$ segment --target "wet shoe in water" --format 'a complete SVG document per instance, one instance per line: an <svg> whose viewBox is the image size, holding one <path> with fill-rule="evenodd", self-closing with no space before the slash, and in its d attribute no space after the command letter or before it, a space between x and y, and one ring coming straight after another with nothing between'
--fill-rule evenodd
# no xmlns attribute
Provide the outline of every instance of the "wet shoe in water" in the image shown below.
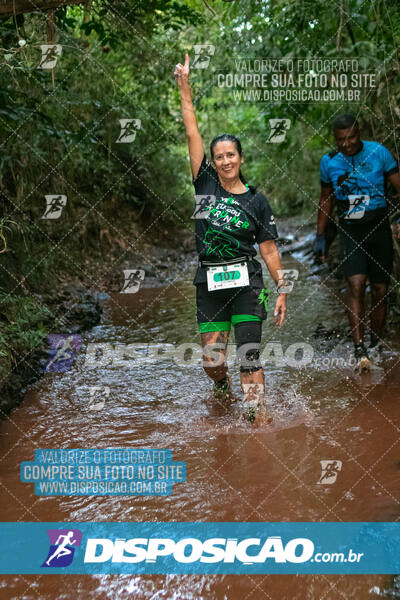
<svg viewBox="0 0 400 600"><path fill-rule="evenodd" d="M380 357L381 354L383 350L383 344L379 338L372 335L371 336L370 345L369 343L368 351L372 354L378 357Z"/></svg>
<svg viewBox="0 0 400 600"><path fill-rule="evenodd" d="M264 384L254 383L250 383L248 384L243 384L242 387L244 395L243 410L243 415L245 419L251 422L255 421L257 417L266 415L265 400L265 389Z"/></svg>
<svg viewBox="0 0 400 600"><path fill-rule="evenodd" d="M356 361L356 365L355 370L362 372L370 371L371 367L371 362L366 348L363 343L359 344L356 344L354 354Z"/></svg>
<svg viewBox="0 0 400 600"><path fill-rule="evenodd" d="M228 374L226 377L219 381L214 383L213 390L213 394L216 399L226 399L230 397L231 393L231 378Z"/></svg>

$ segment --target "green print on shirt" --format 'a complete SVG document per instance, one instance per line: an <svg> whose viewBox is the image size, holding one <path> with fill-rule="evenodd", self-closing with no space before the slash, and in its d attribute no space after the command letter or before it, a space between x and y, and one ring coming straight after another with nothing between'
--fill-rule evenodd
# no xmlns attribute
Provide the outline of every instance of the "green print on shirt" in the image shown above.
<svg viewBox="0 0 400 600"><path fill-rule="evenodd" d="M215 206L211 209L207 220L212 227L218 227L226 231L232 232L241 229L247 229L250 225L245 211L242 209L237 201L230 197L229 198L221 197Z"/></svg>
<svg viewBox="0 0 400 600"><path fill-rule="evenodd" d="M207 247L206 255L209 255L211 253L218 253L222 257L228 255L234 258L234 250L238 250L240 245L236 239L229 235L220 231L210 228L206 232L203 240L203 244Z"/></svg>
<svg viewBox="0 0 400 600"><path fill-rule="evenodd" d="M237 215L230 215L228 211L222 211L214 208L210 210L210 215L209 219L208 219L213 226L218 226L229 231L234 231L239 228L246 229L249 227L250 223L246 220L240 220L240 217ZM233 224L235 226L233 229Z"/></svg>

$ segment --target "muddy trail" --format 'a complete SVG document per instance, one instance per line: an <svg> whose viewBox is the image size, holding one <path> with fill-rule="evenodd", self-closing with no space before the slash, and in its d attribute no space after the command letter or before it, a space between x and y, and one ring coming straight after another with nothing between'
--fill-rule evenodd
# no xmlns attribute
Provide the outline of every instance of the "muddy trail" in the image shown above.
<svg viewBox="0 0 400 600"><path fill-rule="evenodd" d="M103 310L100 324L82 336L82 344L69 371L48 373L29 388L23 401L1 425L2 484L1 488L2 521L222 521L398 521L400 514L399 449L400 377L400 338L388 333L381 358L376 359L371 374L356 374L350 360L352 347L343 306L344 285L324 271L314 269L303 244L297 251L283 254L284 268L298 270L298 277L289 296L287 320L281 329L275 328L270 313L263 329L263 362L266 378L268 411L273 421L257 427L241 420L237 402L229 406L216 402L196 352L185 353L183 345L199 344L195 314L194 263L166 285L157 287L142 286L135 294L112 293ZM50 577L32 575L0 577L0 597L27 600L49 600L73 598L124 599L130 597L145 599L231 600L267 598L271 600L320 599L328 600L396 597L394 577L378 575L349 576L239 575L120 575L54 575ZM34 496L33 486L19 481L19 463L33 458L35 448L170 448L175 459L187 462L187 482L175 484L171 496L57 497ZM336 461L342 465L333 484L319 484L323 460ZM113 361L114 349L128 345L149 358L137 361L128 350ZM239 369L232 356L230 367L235 395L240 398ZM93 407L90 389L97 386L105 390L102 405ZM162 347L172 349L181 348L178 361L173 352L154 358ZM271 281L265 272L265 284L272 289Z"/></svg>

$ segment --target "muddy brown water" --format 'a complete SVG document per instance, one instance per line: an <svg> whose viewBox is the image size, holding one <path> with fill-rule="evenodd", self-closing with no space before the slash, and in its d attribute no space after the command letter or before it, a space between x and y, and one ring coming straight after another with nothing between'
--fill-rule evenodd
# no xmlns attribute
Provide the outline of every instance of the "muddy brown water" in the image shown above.
<svg viewBox="0 0 400 600"><path fill-rule="evenodd" d="M199 341L194 308L193 268L169 286L140 289L137 294L114 294L106 307L101 324L84 336L84 345L71 370L63 373L47 373L29 389L23 402L0 426L2 484L0 501L3 521L328 521L397 521L400 517L400 485L399 422L400 402L399 337L388 334L383 355L369 376L361 376L338 360L348 361L351 349L343 307L343 297L336 281L321 282L321 276L309 276L309 267L299 255L285 258L285 267L299 269L299 279L289 297L287 321L282 329L274 328L270 314L263 328L263 344L279 343L284 353L291 344L304 342L311 345L318 360L301 368L271 361L265 366L268 409L274 421L257 427L239 419L237 405L223 407L211 399L210 384L199 363L180 367L171 360L150 364L89 368L85 363L85 348L88 343L118 343L181 344ZM0 576L0 599L47 600L78 598L119 599L235 600L246 599L334 600L394 597L392 576L196 575L122 575ZM165 497L39 497L34 494L33 485L19 482L19 462L32 459L36 448L104 448L108 447L171 448L174 460L187 461L187 482L174 485L172 495ZM111 389L103 410L88 411L89 386L104 385ZM342 460L342 468L333 484L320 486L321 460ZM231 366L234 392L240 397L238 366ZM332 336L314 335L318 324L336 332Z"/></svg>

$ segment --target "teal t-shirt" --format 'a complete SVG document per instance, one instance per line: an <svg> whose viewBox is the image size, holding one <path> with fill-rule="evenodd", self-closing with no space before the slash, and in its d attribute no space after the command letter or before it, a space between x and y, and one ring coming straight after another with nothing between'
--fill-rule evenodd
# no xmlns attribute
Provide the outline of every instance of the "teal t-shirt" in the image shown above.
<svg viewBox="0 0 400 600"><path fill-rule="evenodd" d="M375 141L363 141L361 151L352 156L347 156L336 150L323 156L320 165L320 180L322 186L332 187L336 198L339 220L350 225L378 220L387 210L387 203L385 195L385 177L398 171L398 165L387 148Z"/></svg>

